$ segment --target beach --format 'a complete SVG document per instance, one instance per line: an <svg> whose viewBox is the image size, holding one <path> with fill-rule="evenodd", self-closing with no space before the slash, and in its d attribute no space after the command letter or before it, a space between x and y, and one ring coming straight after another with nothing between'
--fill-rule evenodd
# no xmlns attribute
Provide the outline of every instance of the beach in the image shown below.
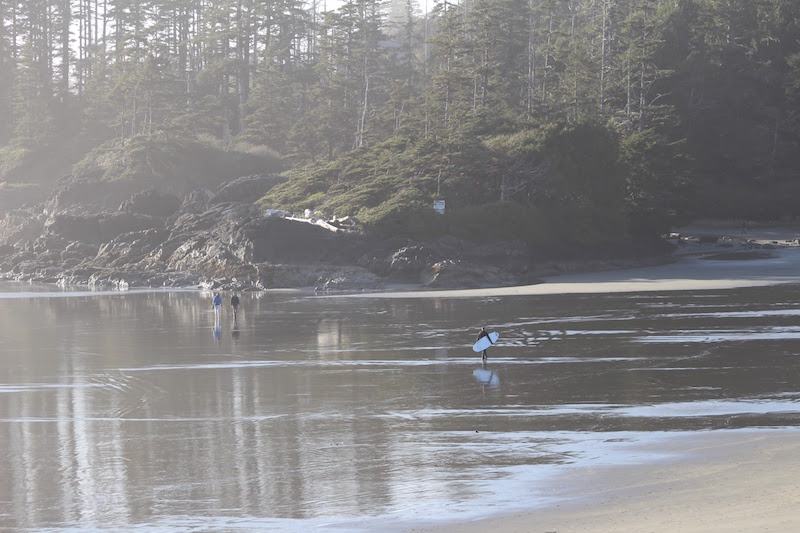
<svg viewBox="0 0 800 533"><path fill-rule="evenodd" d="M568 294L601 294L631 292L694 291L776 285L786 283L800 283L800 227L791 226L783 227L766 226L748 229L748 235L740 235L738 226L730 224L719 226L693 226L672 241L676 243L676 250L664 264L632 268L595 271L543 277L542 283L520 286L441 290L397 290L367 293L370 298L448 298L526 296ZM349 294L342 297L361 297L366 294Z"/></svg>
<svg viewBox="0 0 800 533"><path fill-rule="evenodd" d="M471 522L416 528L416 533L474 533L490 531L499 533L718 532L794 532L800 530L800 431L794 427L755 430L722 430L671 436L663 440L646 444L649 459L636 464L581 467L568 470L556 480L552 504ZM697 240L682 244L673 263L636 269L569 275L550 278L543 284L521 287L441 292L436 297L488 296L657 291L695 291L800 282L800 250L797 246L797 228L750 228L748 236L738 236L735 224L725 227L692 228L689 233L719 236L718 242L702 243ZM720 252L745 252L755 247L765 247L768 254L729 260L708 259ZM405 293L405 296L432 296L424 293Z"/></svg>
<svg viewBox="0 0 800 533"><path fill-rule="evenodd" d="M565 500L550 507L472 522L413 530L432 533L523 532L551 533L602 532L792 532L800 530L800 514L797 510L800 499L800 432L794 428L752 431L716 431L697 436L668 439L669 444L658 451L666 456L655 464L645 464L577 469L562 476L559 493Z"/></svg>
<svg viewBox="0 0 800 533"><path fill-rule="evenodd" d="M294 291L243 293L243 310L237 321L225 308L221 321L214 318L209 294L172 290L80 292L13 283L0 296L0 326L5 364L0 371L1 400L0 448L25 451L0 458L0 506L1 531L34 530L180 532L195 529L220 531L569 532L797 531L800 388L800 247L790 231L781 239L683 238L671 261L643 268L562 275L532 286L437 292L408 288L405 293L354 293L324 296ZM501 336L485 363L470 349L477 329L486 320Z"/></svg>

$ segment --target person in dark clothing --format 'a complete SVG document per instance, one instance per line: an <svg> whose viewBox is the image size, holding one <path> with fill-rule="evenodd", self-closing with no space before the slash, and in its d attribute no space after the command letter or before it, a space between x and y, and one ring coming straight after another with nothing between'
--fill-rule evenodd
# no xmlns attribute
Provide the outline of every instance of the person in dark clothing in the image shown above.
<svg viewBox="0 0 800 533"><path fill-rule="evenodd" d="M236 318L240 301L238 295L234 293L231 298L230 303L233 310L233 312L234 318Z"/></svg>
<svg viewBox="0 0 800 533"><path fill-rule="evenodd" d="M489 337L489 333L486 330L486 325L482 326L480 331L476 339L476 342L482 338L485 337ZM486 360L487 356L487 350L483 350L482 355L482 359ZM490 342L491 344L491 338L489 338Z"/></svg>

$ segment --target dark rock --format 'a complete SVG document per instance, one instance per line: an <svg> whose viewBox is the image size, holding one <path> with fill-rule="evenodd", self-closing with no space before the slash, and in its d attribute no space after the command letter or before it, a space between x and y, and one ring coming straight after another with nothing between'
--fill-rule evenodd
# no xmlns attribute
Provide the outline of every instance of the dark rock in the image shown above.
<svg viewBox="0 0 800 533"><path fill-rule="evenodd" d="M400 249L392 255L389 267L389 275L391 279L401 281L417 281L422 271L433 262L431 251L422 246L408 246Z"/></svg>
<svg viewBox="0 0 800 533"><path fill-rule="evenodd" d="M68 176L59 180L45 203L44 208L45 213L50 215L67 212L83 214L108 210L116 210L122 202L141 189L139 185L132 181L104 181L99 174L79 177Z"/></svg>
<svg viewBox="0 0 800 533"><path fill-rule="evenodd" d="M174 225L177 218L186 214L199 214L207 210L210 202L215 196L213 192L207 189L196 189L187 195L184 199L178 211L173 214L167 221L167 227Z"/></svg>
<svg viewBox="0 0 800 533"><path fill-rule="evenodd" d="M99 219L99 227L100 243L108 242L113 239L122 234L153 229L163 228L163 222L152 216L141 214L120 212L103 215Z"/></svg>
<svg viewBox="0 0 800 533"><path fill-rule="evenodd" d="M149 189L135 194L121 204L119 210L125 212L155 217L166 218L174 214L181 206L182 202L178 197L172 194L164 194L160 193L154 189Z"/></svg>
<svg viewBox="0 0 800 533"><path fill-rule="evenodd" d="M98 245L109 241L122 234L132 232L163 227L163 223L158 219L152 216L122 212L84 215L68 214L58 214L50 217L44 224L45 235L57 236L70 241L76 241Z"/></svg>
<svg viewBox="0 0 800 533"><path fill-rule="evenodd" d="M85 216L69 214L58 214L50 217L44 224L44 231L46 235L58 236L68 241L78 241L88 243L101 243L99 217L97 216Z"/></svg>
<svg viewBox="0 0 800 533"><path fill-rule="evenodd" d="M291 262L304 263L324 261L334 263L341 259L342 255L340 251L343 240L331 232L317 226L310 224L271 217L252 220L242 226L238 231L239 236L252 243L252 262Z"/></svg>
<svg viewBox="0 0 800 533"><path fill-rule="evenodd" d="M36 204L45 200L46 194L39 185L28 185L0 183L0 216L1 214L17 210L22 206Z"/></svg>

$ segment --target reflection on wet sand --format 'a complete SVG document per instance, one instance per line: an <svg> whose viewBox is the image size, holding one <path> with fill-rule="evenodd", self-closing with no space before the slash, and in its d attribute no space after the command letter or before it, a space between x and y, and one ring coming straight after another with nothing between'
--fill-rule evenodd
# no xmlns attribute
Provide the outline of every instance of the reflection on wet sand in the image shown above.
<svg viewBox="0 0 800 533"><path fill-rule="evenodd" d="M0 457L0 530L51 528L136 528L145 531L176 531L194 527L233 528L244 519L255 528L304 531L324 523L365 530L420 517L459 517L544 500L546 478L563 465L583 461L623 461L626 443L646 441L668 432L798 424L800 406L793 333L800 329L800 315L792 312L800 290L786 287L704 294L574 296L466 300L327 299L285 294L242 295L244 313L215 322L206 294L155 292L0 299L0 448L8 451ZM488 316L504 339L482 365L472 350L474 326Z"/></svg>

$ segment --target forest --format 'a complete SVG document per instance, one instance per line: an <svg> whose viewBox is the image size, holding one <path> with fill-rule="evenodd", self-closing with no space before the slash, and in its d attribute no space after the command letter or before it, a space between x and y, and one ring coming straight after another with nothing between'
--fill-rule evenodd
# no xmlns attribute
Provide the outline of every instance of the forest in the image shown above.
<svg viewBox="0 0 800 533"><path fill-rule="evenodd" d="M49 187L66 174L96 176L108 181L132 179L173 193L250 173L281 174L287 179L258 200L262 207L292 211L311 209L326 216L354 216L365 230L390 235L429 236L448 233L477 239L518 238L529 242L618 240L656 235L692 218L791 219L800 213L800 2L789 0L361 0L287 0L0 0L0 183L7 187ZM445 215L434 212L433 200L446 200Z"/></svg>

